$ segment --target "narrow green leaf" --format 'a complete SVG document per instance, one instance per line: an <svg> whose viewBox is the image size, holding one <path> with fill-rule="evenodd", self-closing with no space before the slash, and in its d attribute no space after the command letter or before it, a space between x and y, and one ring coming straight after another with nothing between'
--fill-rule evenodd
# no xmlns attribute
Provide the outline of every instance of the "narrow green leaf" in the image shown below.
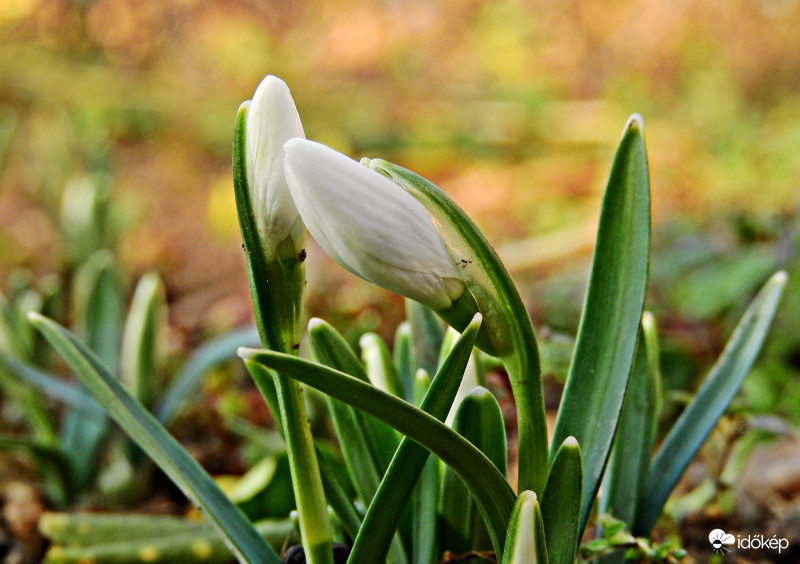
<svg viewBox="0 0 800 564"><path fill-rule="evenodd" d="M439 483L439 461L434 457L430 456L427 450L423 449L426 459L410 497L410 502L406 508L411 514L410 532L411 546L411 563L427 563L437 561L437 531L437 508ZM431 385L430 378L425 370L419 369L417 377L417 384L415 394L415 405L421 406ZM418 448L423 448L416 444L412 443Z"/></svg>
<svg viewBox="0 0 800 564"><path fill-rule="evenodd" d="M413 402L414 396L414 380L416 369L416 365L413 353L411 330L411 326L407 321L401 323L396 330L394 344L394 361L403 391L402 398L409 402Z"/></svg>
<svg viewBox="0 0 800 564"><path fill-rule="evenodd" d="M772 321L787 278L786 273L782 271L773 275L755 297L742 317L720 356L693 400L683 412L666 437L651 464L644 496L641 500L632 533L638 536L647 536L656 522L669 495L685 469L733 398L757 357Z"/></svg>
<svg viewBox="0 0 800 564"><path fill-rule="evenodd" d="M441 546L456 553L488 550L491 546L491 541L476 504L463 482L451 468L445 467L442 472L442 484L439 504L441 536ZM505 475L507 466L505 426L501 410L496 398L485 388L477 387L464 397L458 406L453 422L453 429L482 451L492 462L501 474Z"/></svg>
<svg viewBox="0 0 800 564"><path fill-rule="evenodd" d="M158 419L166 425L170 424L179 411L181 404L193 396L206 374L214 367L220 363L234 357L239 346L259 346L260 342L256 328L251 326L232 330L210 340L193 351L178 371L165 391L155 409L155 413Z"/></svg>
<svg viewBox="0 0 800 564"><path fill-rule="evenodd" d="M105 412L92 396L80 388L66 383L52 374L45 372L33 367L11 359L0 357L0 365L12 372L21 380L37 388L50 397L63 402L73 409L78 410L92 411L98 415L105 415Z"/></svg>
<svg viewBox="0 0 800 564"><path fill-rule="evenodd" d="M73 317L76 321L76 332L93 352L109 367L112 374L116 374L118 369L120 340L124 307L121 284L114 257L108 250L100 250L92 254L75 276L73 291L74 312ZM98 452L108 430L108 418L90 412L69 410L62 423L61 433L65 451L71 455L80 490L89 487L97 470Z"/></svg>
<svg viewBox="0 0 800 564"><path fill-rule="evenodd" d="M370 505L358 536L355 540L350 558L351 562L380 562L384 560L391 540L419 476L429 457L429 451L407 437L402 440L377 492ZM481 315L477 315L452 350L421 399L420 409L441 421L447 416L457 391L481 323ZM416 546L415 549L431 552L435 543L435 526L431 527L435 520L435 503L426 497L426 513L414 515L417 521L416 537L424 540L423 546ZM422 391L424 387L422 380L428 380L427 373L421 368L422 378L418 377L418 390ZM420 520L428 522L427 531L419 531Z"/></svg>
<svg viewBox="0 0 800 564"><path fill-rule="evenodd" d="M521 493L517 499L508 529L508 533L502 560L502 564L548 564L548 558L542 517L536 494L532 491L526 490Z"/></svg>
<svg viewBox="0 0 800 564"><path fill-rule="evenodd" d="M86 388L125 432L133 439L192 501L199 506L241 562L279 564L280 559L238 509L230 501L209 476L175 439L139 404L132 397L109 372L100 359L58 324L38 314L30 314L30 321L62 356Z"/></svg>
<svg viewBox="0 0 800 564"><path fill-rule="evenodd" d="M582 447L583 465L583 486L581 532L584 528L599 487L611 446L634 357L639 325L643 309L648 272L650 228L649 179L642 120L635 114L626 126L616 152L603 199L591 273L573 357L554 431L551 447L551 460L555 457L559 445L569 436L574 436Z"/></svg>
<svg viewBox="0 0 800 564"><path fill-rule="evenodd" d="M156 273L148 273L141 278L135 290L123 332L120 365L120 379L135 398L150 410L160 392L160 384L157 377L157 368L159 360L159 335L166 321L166 301L164 287Z"/></svg>
<svg viewBox="0 0 800 564"><path fill-rule="evenodd" d="M362 364L345 339L329 324L320 319L316 318L309 322L308 336L315 357L320 363L348 374L357 378L363 382L369 382L369 378ZM378 476L383 476L393 457L400 440L395 431L383 423L361 413L355 413L356 424L363 428L363 434L374 462ZM363 458L351 461L355 464L364 464ZM370 500L364 500L366 504Z"/></svg>
<svg viewBox="0 0 800 564"><path fill-rule="evenodd" d="M575 560L580 540L579 531L581 512L582 466L580 447L574 437L567 437L558 450L550 471L544 492L541 507L545 536L547 540L548 559L551 564L572 564Z"/></svg>
<svg viewBox="0 0 800 564"><path fill-rule="evenodd" d="M362 352L361 357L364 363L369 380L375 387L399 397L405 397L402 383L392 360L391 354L381 337L374 333L366 333L358 340Z"/></svg>
<svg viewBox="0 0 800 564"><path fill-rule="evenodd" d="M609 513L631 527L635 520L635 515L640 497L645 490L654 444L658 411L657 372L653 371L657 351L652 351L654 334L645 338L645 325L651 333L654 329L651 313L645 312L642 321L643 328L618 425L613 447L604 479L598 509L599 514Z"/></svg>
<svg viewBox="0 0 800 564"><path fill-rule="evenodd" d="M125 533L125 520L131 520L132 524L126 535L117 540L84 544L66 542L62 545L51 546L44 559L45 564L80 564L88 562L102 562L108 564L127 564L150 561L168 563L202 562L209 564L228 564L231 560L230 551L212 529L202 523L186 522L182 525L170 523L166 518L150 516L133 520L130 515L99 515L93 518L76 518L83 529L95 527L101 532L110 532L113 538ZM267 520L256 523L255 528L275 550L281 550L286 544L299 542L292 523L288 518L280 521ZM176 531L153 535L140 533L138 526L149 530L160 525L167 531L178 526ZM101 523L102 517L108 517L105 526ZM114 531L113 526L119 527L121 531ZM151 525L144 520L154 520Z"/></svg>
<svg viewBox="0 0 800 564"><path fill-rule="evenodd" d="M414 407L407 402L381 391L358 379L324 366L288 355L266 350L242 349L238 352L240 357L261 363L376 417L429 450L457 471L477 502L492 537L494 549L501 554L509 518L514 502L514 496L506 480L488 458L468 441L431 416Z"/></svg>
<svg viewBox="0 0 800 564"><path fill-rule="evenodd" d="M416 368L421 368L430 374L435 374L438 367L438 358L444 334L444 327L442 322L436 314L423 305L407 298L405 302L406 310L406 317L411 327L412 339Z"/></svg>

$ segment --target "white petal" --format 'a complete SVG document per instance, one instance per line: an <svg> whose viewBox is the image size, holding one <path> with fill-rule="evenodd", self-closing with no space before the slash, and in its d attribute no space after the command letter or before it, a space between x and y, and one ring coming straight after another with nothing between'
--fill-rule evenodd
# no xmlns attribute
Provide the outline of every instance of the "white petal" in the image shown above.
<svg viewBox="0 0 800 564"><path fill-rule="evenodd" d="M263 239L273 253L276 245L291 236L298 247L302 245L303 227L285 181L283 169L283 143L292 138L305 137L299 115L287 85L280 79L271 75L264 78L256 90L247 115L246 154L249 186L256 220Z"/></svg>
<svg viewBox="0 0 800 564"><path fill-rule="evenodd" d="M285 171L290 190L303 221L314 238L331 257L354 274L392 291L420 302L435 310L447 308L465 289L453 259L448 255L443 242L422 205L390 179L321 144L295 139L284 144L286 156Z"/></svg>

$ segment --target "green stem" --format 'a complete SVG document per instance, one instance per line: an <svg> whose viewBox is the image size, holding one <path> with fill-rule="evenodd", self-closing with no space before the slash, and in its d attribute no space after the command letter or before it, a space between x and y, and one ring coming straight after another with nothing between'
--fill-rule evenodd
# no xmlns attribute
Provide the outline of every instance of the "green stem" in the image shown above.
<svg viewBox="0 0 800 564"><path fill-rule="evenodd" d="M295 258L267 260L262 240L257 227L247 178L246 161L246 120L249 103L244 103L239 109L234 133L233 156L233 173L237 211L248 267L249 280L257 328L263 345L273 350L296 355L299 349L300 321L302 317L305 276L303 262L306 255L302 252ZM331 527L320 473L301 390L298 383L277 374L274 378L280 409L280 416L285 437L303 547L309 564L333 564Z"/></svg>

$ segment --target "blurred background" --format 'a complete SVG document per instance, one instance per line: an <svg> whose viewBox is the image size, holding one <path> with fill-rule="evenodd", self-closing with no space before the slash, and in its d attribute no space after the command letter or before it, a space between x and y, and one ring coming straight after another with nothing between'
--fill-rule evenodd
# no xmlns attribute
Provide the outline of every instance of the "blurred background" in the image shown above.
<svg viewBox="0 0 800 564"><path fill-rule="evenodd" d="M145 271L156 270L166 286L172 352L179 355L208 337L249 322L251 310L233 198L230 161L233 123L239 103L249 98L264 75L273 73L288 82L309 137L351 155L387 158L424 175L447 191L475 220L506 261L539 328L553 373L563 375L580 311L601 194L619 134L631 112L644 116L651 171L654 238L648 308L655 312L662 331L666 389L691 390L718 353L753 293L775 269L786 268L791 278L775 328L753 376L747 379L739 405L750 414L766 414L781 433L800 421L800 269L796 256L800 223L800 3L793 0L630 0L352 0L322 1L195 0L1 0L0 11L0 275L5 293L24 275L35 281L68 274L93 248L112 248L129 298L133 282ZM389 336L403 315L403 300L348 275L311 244L308 263L308 314L324 316L352 337L370 328ZM74 227L87 212L103 215L102 229L88 234Z"/></svg>

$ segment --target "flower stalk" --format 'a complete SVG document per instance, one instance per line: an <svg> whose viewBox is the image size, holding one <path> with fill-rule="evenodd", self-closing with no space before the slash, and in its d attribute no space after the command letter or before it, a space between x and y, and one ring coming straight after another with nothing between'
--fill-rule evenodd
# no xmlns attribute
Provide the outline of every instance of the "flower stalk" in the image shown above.
<svg viewBox="0 0 800 564"><path fill-rule="evenodd" d="M246 259L256 323L263 346L279 352L296 355L299 348L304 297L305 271L304 230L285 185L282 168L282 145L290 137L304 135L286 84L274 77L267 77L258 88L252 102L245 102L239 107L234 134L233 157L233 173L237 211ZM280 407L280 416L287 448L302 541L309 564L333 564L331 529L320 473L301 390L298 383L275 373L273 379Z"/></svg>
<svg viewBox="0 0 800 564"><path fill-rule="evenodd" d="M519 447L518 491L542 492L547 478L548 458L547 435L538 348L530 317L511 278L494 249L464 211L436 186L413 172L380 159L363 159L362 164L387 176L422 204L436 226L453 262L458 265L466 290L448 309L437 311L440 316L458 330L462 330L471 319L469 310L482 312L484 323L476 344L485 351L501 358L508 373L517 408Z"/></svg>

